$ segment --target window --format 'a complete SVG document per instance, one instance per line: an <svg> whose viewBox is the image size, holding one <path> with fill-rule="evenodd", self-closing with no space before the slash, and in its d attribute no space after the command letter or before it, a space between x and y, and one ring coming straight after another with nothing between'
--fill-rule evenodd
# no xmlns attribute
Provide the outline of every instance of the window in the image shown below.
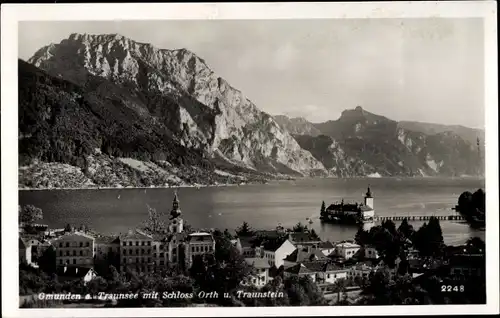
<svg viewBox="0 0 500 318"><path fill-rule="evenodd" d="M125 248L123 251L123 255L126 255L127 254L127 250Z"/></svg>
<svg viewBox="0 0 500 318"><path fill-rule="evenodd" d="M86 247L89 247L90 246L90 242L86 242Z"/></svg>
<svg viewBox="0 0 500 318"><path fill-rule="evenodd" d="M63 243L59 243L59 247L63 248L61 247L63 247Z"/></svg>
<svg viewBox="0 0 500 318"><path fill-rule="evenodd" d="M145 252L145 250L143 249L141 249L141 254L144 254Z"/></svg>
<svg viewBox="0 0 500 318"><path fill-rule="evenodd" d="M79 247L83 247L83 242L80 242L79 245Z"/></svg>
<svg viewBox="0 0 500 318"><path fill-rule="evenodd" d="M151 263L151 258L148 258L148 263Z"/></svg>
<svg viewBox="0 0 500 318"><path fill-rule="evenodd" d="M70 255L69 251L66 251L66 256L69 256Z"/></svg>
<svg viewBox="0 0 500 318"><path fill-rule="evenodd" d="M192 252L195 252L195 247L193 245L192 250Z"/></svg>
<svg viewBox="0 0 500 318"><path fill-rule="evenodd" d="M149 246L151 246L151 241L148 241L147 244Z"/></svg>
<svg viewBox="0 0 500 318"><path fill-rule="evenodd" d="M132 246L133 244L134 243L130 241L129 244L129 246Z"/></svg>
<svg viewBox="0 0 500 318"><path fill-rule="evenodd" d="M337 274L334 274L334 278L337 278Z"/></svg>
<svg viewBox="0 0 500 318"><path fill-rule="evenodd" d="M80 256L83 256L83 252L84 251L80 250ZM101 253L102 255L102 252Z"/></svg>
<svg viewBox="0 0 500 318"><path fill-rule="evenodd" d="M123 263L126 264L126 258L123 258Z"/></svg>
<svg viewBox="0 0 500 318"><path fill-rule="evenodd" d="M63 256L63 251L60 251L59 255L62 256Z"/></svg>
<svg viewBox="0 0 500 318"><path fill-rule="evenodd" d="M331 278L330 277L330 274L327 274L327 279Z"/></svg>
<svg viewBox="0 0 500 318"><path fill-rule="evenodd" d="M66 242L66 247L69 247L69 242Z"/></svg>
<svg viewBox="0 0 500 318"><path fill-rule="evenodd" d="M196 252L199 252L199 246L196 246L195 249Z"/></svg>
<svg viewBox="0 0 500 318"><path fill-rule="evenodd" d="M59 263L62 264L63 264L63 260L60 260Z"/></svg>
<svg viewBox="0 0 500 318"><path fill-rule="evenodd" d="M76 264L76 259L73 259L73 264Z"/></svg>
<svg viewBox="0 0 500 318"><path fill-rule="evenodd" d="M149 255L151 253L151 249L148 249L147 252Z"/></svg>
<svg viewBox="0 0 500 318"><path fill-rule="evenodd" d="M164 253L162 252L159 254L162 259L164 257Z"/></svg>
<svg viewBox="0 0 500 318"><path fill-rule="evenodd" d="M145 244L145 242L143 240L141 243L141 246L144 246Z"/></svg>
<svg viewBox="0 0 500 318"><path fill-rule="evenodd" d="M139 242L137 240L136 242L136 246L139 246Z"/></svg>
<svg viewBox="0 0 500 318"><path fill-rule="evenodd" d="M126 246L126 242L122 242L124 243L121 245Z"/></svg>
<svg viewBox="0 0 500 318"><path fill-rule="evenodd" d="M139 249L136 249L136 255L139 255Z"/></svg>
<svg viewBox="0 0 500 318"><path fill-rule="evenodd" d="M160 262L160 265L164 265L164 261L162 259Z"/></svg>

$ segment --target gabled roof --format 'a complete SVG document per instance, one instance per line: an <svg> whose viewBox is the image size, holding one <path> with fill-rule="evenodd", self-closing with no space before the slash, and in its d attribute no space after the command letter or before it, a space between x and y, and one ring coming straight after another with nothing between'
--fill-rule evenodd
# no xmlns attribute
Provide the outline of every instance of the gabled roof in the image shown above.
<svg viewBox="0 0 500 318"><path fill-rule="evenodd" d="M289 241L286 239L272 239L264 241L262 245L264 250L274 252L280 248L286 241Z"/></svg>
<svg viewBox="0 0 500 318"><path fill-rule="evenodd" d="M245 258L245 260L249 265L253 266L258 269L268 269L271 267L267 261L265 259L261 258Z"/></svg>
<svg viewBox="0 0 500 318"><path fill-rule="evenodd" d="M342 270L347 271L347 269L345 268L332 263L327 263L324 269L325 272L342 271Z"/></svg>
<svg viewBox="0 0 500 318"><path fill-rule="evenodd" d="M299 232L295 232L289 234L290 241L298 243L313 242L320 242L320 240L319 238L314 236L310 233Z"/></svg>
<svg viewBox="0 0 500 318"><path fill-rule="evenodd" d="M120 236L120 240L151 240L153 239L152 236L146 234L138 230L134 230L136 231L131 231L125 234Z"/></svg>
<svg viewBox="0 0 500 318"><path fill-rule="evenodd" d="M312 261L308 262L304 262L302 263L306 268L312 272L323 272L325 267L326 267L327 262L325 261Z"/></svg>
<svg viewBox="0 0 500 318"><path fill-rule="evenodd" d="M259 231L255 231L255 235L258 236L263 236L269 238L276 238L282 236L282 233L276 230L257 230Z"/></svg>
<svg viewBox="0 0 500 318"><path fill-rule="evenodd" d="M285 273L286 272L297 275L302 274L311 274L312 272L305 266L301 263L298 264L293 266L289 268L285 269Z"/></svg>
<svg viewBox="0 0 500 318"><path fill-rule="evenodd" d="M93 271L91 268L75 266L62 266L57 268L57 274L58 276L67 277L82 278L86 275L87 275L89 271Z"/></svg>
<svg viewBox="0 0 500 318"><path fill-rule="evenodd" d="M320 260L324 260L328 258L320 251L316 249L310 252L305 251L307 250L299 249L295 249L292 253L285 258L286 261L294 262L298 262L309 261L316 259Z"/></svg>
<svg viewBox="0 0 500 318"><path fill-rule="evenodd" d="M255 240L251 237L239 237L242 248L250 248L254 246L253 240Z"/></svg>
<svg viewBox="0 0 500 318"><path fill-rule="evenodd" d="M199 232L197 233L193 233L188 235L187 240L189 242L213 242L214 240L213 236L209 233L203 232Z"/></svg>
<svg viewBox="0 0 500 318"><path fill-rule="evenodd" d="M323 242L319 243L319 248L324 249L331 249L335 247L333 243L329 241L325 241L327 242Z"/></svg>
<svg viewBox="0 0 500 318"><path fill-rule="evenodd" d="M98 244L119 244L119 237L115 236L100 236L95 238L95 243Z"/></svg>
<svg viewBox="0 0 500 318"><path fill-rule="evenodd" d="M77 237L82 237L95 241L95 238L92 236L88 234L81 232L68 232L70 233L66 233L54 239L53 241L57 241L62 240L69 239Z"/></svg>

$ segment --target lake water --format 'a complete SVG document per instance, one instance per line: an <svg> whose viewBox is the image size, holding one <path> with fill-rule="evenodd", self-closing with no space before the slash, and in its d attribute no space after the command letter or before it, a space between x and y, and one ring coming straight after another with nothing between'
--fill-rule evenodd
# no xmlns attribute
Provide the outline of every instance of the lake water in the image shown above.
<svg viewBox="0 0 500 318"><path fill-rule="evenodd" d="M322 224L318 218L322 199L327 205L343 198L345 202L361 202L369 184L374 198L375 215L387 216L430 215L448 215L455 212L450 209L456 205L459 195L463 192L485 187L484 179L402 178L353 178L351 179L302 179L294 181L278 181L263 185L247 185L243 186L196 188L178 188L181 209L186 221L195 228L205 228L234 229L246 221L254 228L263 229L273 229L280 223L285 227L291 227L298 222L307 223L307 218L312 218L315 222L308 227L313 227L322 238L334 241L352 239L357 230L356 226ZM21 205L32 204L43 209L44 215L43 223L47 224L52 228L61 228L69 223L76 226L84 224L99 232L108 233L123 233L138 226L147 216L147 205L166 213L170 212L174 189L126 189L94 190L67 190L19 191L19 201ZM460 221L441 221L445 243L450 244L462 243L472 236L478 236L484 239L484 231L475 230ZM424 222L411 222L416 229Z"/></svg>

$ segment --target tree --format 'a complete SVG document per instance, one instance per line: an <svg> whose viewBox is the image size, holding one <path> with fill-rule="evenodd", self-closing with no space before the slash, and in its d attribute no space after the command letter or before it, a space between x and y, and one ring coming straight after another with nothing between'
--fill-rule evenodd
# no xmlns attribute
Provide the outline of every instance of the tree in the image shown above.
<svg viewBox="0 0 500 318"><path fill-rule="evenodd" d="M382 228L387 229L391 235L396 235L397 232L396 229L395 223L391 220L386 220L382 222Z"/></svg>
<svg viewBox="0 0 500 318"><path fill-rule="evenodd" d="M444 243L443 239L442 230L438 219L434 217L431 217L428 224L424 223L415 234L413 241L414 245L419 251L421 255L426 256L438 256L442 254L444 247Z"/></svg>
<svg viewBox="0 0 500 318"><path fill-rule="evenodd" d="M402 222L398 228L398 234L399 232L401 236L406 239L411 239L415 231L414 232L413 226L409 224L407 218L404 218Z"/></svg>
<svg viewBox="0 0 500 318"><path fill-rule="evenodd" d="M65 232L72 232L73 229L71 225L69 223L67 224L66 225L64 229Z"/></svg>
<svg viewBox="0 0 500 318"><path fill-rule="evenodd" d="M369 244L370 242L370 236L368 231L366 231L361 227L359 227L357 232L355 235L355 240L356 244L363 246Z"/></svg>
<svg viewBox="0 0 500 318"><path fill-rule="evenodd" d="M148 218L144 223L144 229L149 232L152 233L162 233L166 230L165 225L161 218L162 218L162 213L158 212L157 211L157 210L147 205L148 211Z"/></svg>
<svg viewBox="0 0 500 318"><path fill-rule="evenodd" d="M341 300L340 297L341 293L344 293L346 290L347 285L347 281L344 279L339 279L335 281L334 286L334 291L337 292L337 301L339 304Z"/></svg>
<svg viewBox="0 0 500 318"><path fill-rule="evenodd" d="M19 212L18 219L20 223L31 224L35 223L40 220L43 219L43 211L39 208L36 207L32 205L26 205L21 208L19 208Z"/></svg>
<svg viewBox="0 0 500 318"><path fill-rule="evenodd" d="M40 257L38 261L39 268L45 272L49 274L55 273L56 271L56 252L55 248L51 245L46 249Z"/></svg>
<svg viewBox="0 0 500 318"><path fill-rule="evenodd" d="M241 237L248 236L252 236L254 233L253 229L249 226L249 224L245 221L240 227L236 229L236 232L238 236L243 236Z"/></svg>
<svg viewBox="0 0 500 318"><path fill-rule="evenodd" d="M292 231L298 233L306 232L307 228L307 226L305 226L300 222L299 222L293 227Z"/></svg>
<svg viewBox="0 0 500 318"><path fill-rule="evenodd" d="M321 210L320 208L320 213L323 214L326 212L326 206L324 201L322 201Z"/></svg>

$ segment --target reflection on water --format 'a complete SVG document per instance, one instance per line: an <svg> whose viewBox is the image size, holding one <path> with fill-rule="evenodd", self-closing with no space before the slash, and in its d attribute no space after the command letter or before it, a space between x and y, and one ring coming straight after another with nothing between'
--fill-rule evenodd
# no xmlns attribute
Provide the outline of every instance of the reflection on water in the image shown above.
<svg viewBox="0 0 500 318"><path fill-rule="evenodd" d="M353 239L357 229L356 225L322 224L318 218L322 200L328 205L334 201L361 202L369 182L374 196L375 214L389 216L429 215L449 214L458 199L457 193L474 190L480 187L484 188L484 180L468 179L393 179L389 178L369 179L358 178L356 179L304 179L291 182L284 181L272 182L267 185L252 185L235 187L183 188L178 190L180 205L184 217L194 228L209 228L234 229L246 221L255 228L272 229L280 223L286 228L301 222L316 230L322 238L335 241L340 240ZM20 204L34 204L44 210L44 222L53 227L63 227L68 223L76 225L85 224L100 232L113 233L124 232L139 225L147 216L147 205L165 213L169 213L174 189L115 189L117 190L27 191L20 191ZM442 221L444 241L451 242L465 240L471 235L478 235L484 238L484 232L472 230L464 223ZM416 230L424 222L412 222ZM308 224L310 218L314 223Z"/></svg>

